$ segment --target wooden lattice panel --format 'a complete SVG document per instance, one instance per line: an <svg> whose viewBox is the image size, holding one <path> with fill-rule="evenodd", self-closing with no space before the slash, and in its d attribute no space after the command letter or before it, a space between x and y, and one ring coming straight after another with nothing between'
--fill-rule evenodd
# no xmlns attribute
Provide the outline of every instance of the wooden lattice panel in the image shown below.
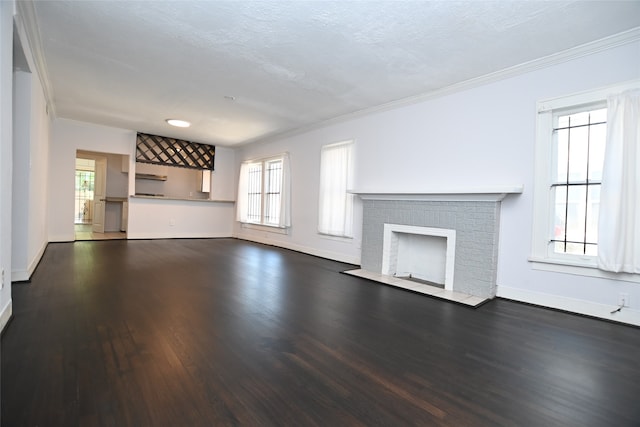
<svg viewBox="0 0 640 427"><path fill-rule="evenodd" d="M166 137L142 133L137 133L136 161L144 163L157 164L195 169L199 169L214 170L215 150L215 146L197 143Z"/></svg>

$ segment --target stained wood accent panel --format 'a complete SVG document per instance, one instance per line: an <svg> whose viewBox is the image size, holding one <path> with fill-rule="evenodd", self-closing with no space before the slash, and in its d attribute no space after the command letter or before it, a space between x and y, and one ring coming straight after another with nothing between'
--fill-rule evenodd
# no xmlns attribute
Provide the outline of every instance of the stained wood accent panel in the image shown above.
<svg viewBox="0 0 640 427"><path fill-rule="evenodd" d="M211 145L203 144L172 138L161 136L142 133L138 133L136 147L136 162L182 167L194 169L207 170L214 170L215 160L215 147Z"/></svg>
<svg viewBox="0 0 640 427"><path fill-rule="evenodd" d="M51 243L29 284L13 284L14 317L2 338L2 426L511 426L639 426L640 329L497 299L475 309L438 300L339 273L353 266L282 249L231 239L172 240Z"/></svg>

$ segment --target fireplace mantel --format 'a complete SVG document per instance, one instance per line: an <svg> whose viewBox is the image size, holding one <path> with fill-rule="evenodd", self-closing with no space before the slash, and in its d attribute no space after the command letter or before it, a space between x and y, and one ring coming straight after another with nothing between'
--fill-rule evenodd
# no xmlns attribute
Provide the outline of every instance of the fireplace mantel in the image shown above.
<svg viewBox="0 0 640 427"><path fill-rule="evenodd" d="M347 191L357 195L364 200L390 200L413 201L501 201L509 194L519 194L523 192L523 185L516 185L514 186L470 187L452 187L448 188L444 187L435 188L418 191L365 190L356 189Z"/></svg>

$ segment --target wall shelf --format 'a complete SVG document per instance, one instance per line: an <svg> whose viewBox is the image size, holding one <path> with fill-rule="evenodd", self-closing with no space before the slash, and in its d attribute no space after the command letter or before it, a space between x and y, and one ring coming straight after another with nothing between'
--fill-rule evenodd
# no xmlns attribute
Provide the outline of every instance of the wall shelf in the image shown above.
<svg viewBox="0 0 640 427"><path fill-rule="evenodd" d="M358 195L362 200L396 200L409 201L413 200L418 201L500 201L509 194L519 194L523 192L523 185L509 185L507 186L477 187L467 187L435 188L416 191L390 190L366 190L358 189L348 190L349 193Z"/></svg>
<svg viewBox="0 0 640 427"><path fill-rule="evenodd" d="M154 180L161 181L166 181L168 176L164 175L148 174L144 173L136 173L135 176L136 179Z"/></svg>

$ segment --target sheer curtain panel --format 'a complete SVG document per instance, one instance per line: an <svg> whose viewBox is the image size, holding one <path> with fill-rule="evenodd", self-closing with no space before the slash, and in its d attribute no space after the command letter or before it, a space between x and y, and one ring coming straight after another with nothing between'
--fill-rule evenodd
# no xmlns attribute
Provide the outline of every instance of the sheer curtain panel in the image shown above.
<svg viewBox="0 0 640 427"><path fill-rule="evenodd" d="M323 147L321 153L321 164L319 198L319 216L318 231L323 234L345 237L353 237L353 195L347 192L348 188L351 183L353 141L335 144Z"/></svg>
<svg viewBox="0 0 640 427"><path fill-rule="evenodd" d="M243 162L240 168L239 180L237 198L236 206L237 210L237 213L236 217L237 221L245 223L248 222L248 179L249 163Z"/></svg>
<svg viewBox="0 0 640 427"><path fill-rule="evenodd" d="M283 166L282 175L282 182L280 192L280 214L278 226L282 228L291 226L291 190L290 167L290 162L288 153L285 153L282 157Z"/></svg>
<svg viewBox="0 0 640 427"><path fill-rule="evenodd" d="M601 189L598 237L598 267L603 270L615 272L640 273L640 89L634 89L608 98L608 130Z"/></svg>

